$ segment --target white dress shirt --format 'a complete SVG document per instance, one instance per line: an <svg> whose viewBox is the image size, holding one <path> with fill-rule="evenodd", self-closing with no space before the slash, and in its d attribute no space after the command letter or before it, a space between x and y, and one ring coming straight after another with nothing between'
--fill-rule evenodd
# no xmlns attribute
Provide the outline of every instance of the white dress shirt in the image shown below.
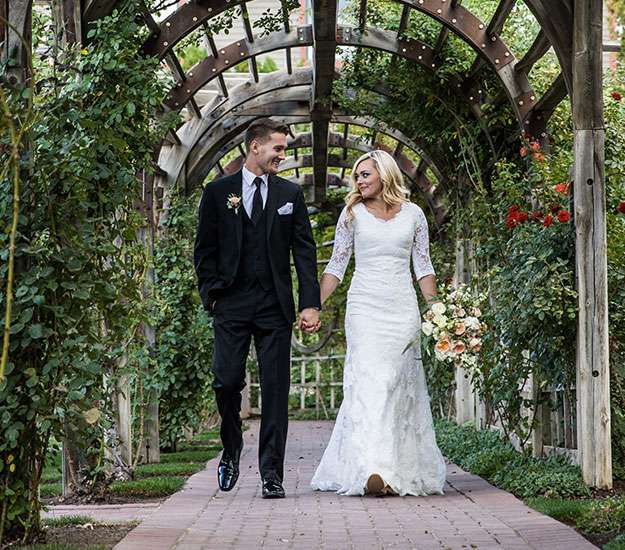
<svg viewBox="0 0 625 550"><path fill-rule="evenodd" d="M253 204L253 197L256 190L256 186L254 183L255 178L260 177L263 181L260 187L263 204L263 208L265 207L268 193L268 174L263 174L262 176L257 176L246 168L244 164L242 168L242 195L243 205L247 214L251 219Z"/></svg>

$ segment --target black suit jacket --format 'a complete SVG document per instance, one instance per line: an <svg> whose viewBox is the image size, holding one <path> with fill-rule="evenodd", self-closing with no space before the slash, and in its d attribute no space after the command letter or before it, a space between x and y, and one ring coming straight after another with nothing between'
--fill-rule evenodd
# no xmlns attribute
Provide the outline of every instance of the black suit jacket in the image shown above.
<svg viewBox="0 0 625 550"><path fill-rule="evenodd" d="M291 275L290 256L292 252L298 279L299 293L299 311L308 307L320 307L320 292L317 276L316 246L313 237L304 197L300 186L285 179L270 174L268 184L268 194L265 208L267 215L267 243L272 277L282 309L287 319L294 323L295 317ZM232 285L238 270L241 252L243 204L242 197L242 174L240 170L235 174L209 183L204 189L199 209L199 220L195 245L194 261L200 295L205 309L210 312L212 303L218 297L220 292ZM228 208L228 198L232 194L242 198L237 212ZM293 214L281 215L276 211L287 202L293 203Z"/></svg>

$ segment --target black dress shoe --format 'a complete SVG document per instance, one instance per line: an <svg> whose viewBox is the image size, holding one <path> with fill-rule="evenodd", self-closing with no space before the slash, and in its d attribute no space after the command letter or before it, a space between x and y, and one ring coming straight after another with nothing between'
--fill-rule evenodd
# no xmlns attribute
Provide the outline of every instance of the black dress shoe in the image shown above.
<svg viewBox="0 0 625 550"><path fill-rule="evenodd" d="M262 486L262 498L285 498L285 492L281 482L273 478L263 479Z"/></svg>
<svg viewBox="0 0 625 550"><path fill-rule="evenodd" d="M233 455L231 455L225 451L224 452L218 466L218 478L219 488L223 491L230 491L235 485L239 476L239 460L242 447Z"/></svg>

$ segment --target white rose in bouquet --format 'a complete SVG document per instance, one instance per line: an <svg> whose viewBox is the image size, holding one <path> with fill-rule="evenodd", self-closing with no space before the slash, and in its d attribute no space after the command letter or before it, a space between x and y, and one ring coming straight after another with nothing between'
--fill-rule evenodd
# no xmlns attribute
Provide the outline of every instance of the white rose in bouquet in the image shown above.
<svg viewBox="0 0 625 550"><path fill-rule="evenodd" d="M431 309L434 314L435 315L442 316L446 311L446 306L441 302L436 302L436 303L432 305Z"/></svg>
<svg viewBox="0 0 625 550"><path fill-rule="evenodd" d="M422 327L421 328L423 333L427 336L431 336L434 330L434 326L431 322L427 321L426 321L422 323Z"/></svg>
<svg viewBox="0 0 625 550"><path fill-rule="evenodd" d="M435 314L433 318L433 323L437 326L442 328L446 326L448 322L447 318L445 316L441 315Z"/></svg>

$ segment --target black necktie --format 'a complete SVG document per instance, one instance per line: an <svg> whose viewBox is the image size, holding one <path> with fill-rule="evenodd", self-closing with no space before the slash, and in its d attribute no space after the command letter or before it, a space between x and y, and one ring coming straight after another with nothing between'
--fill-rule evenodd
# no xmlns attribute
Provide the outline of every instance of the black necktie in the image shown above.
<svg viewBox="0 0 625 550"><path fill-rule="evenodd" d="M254 225L256 225L260 219L262 214L263 208L263 202L261 192L261 185L263 182L262 178L256 177L253 182L256 187L253 197L251 220Z"/></svg>

